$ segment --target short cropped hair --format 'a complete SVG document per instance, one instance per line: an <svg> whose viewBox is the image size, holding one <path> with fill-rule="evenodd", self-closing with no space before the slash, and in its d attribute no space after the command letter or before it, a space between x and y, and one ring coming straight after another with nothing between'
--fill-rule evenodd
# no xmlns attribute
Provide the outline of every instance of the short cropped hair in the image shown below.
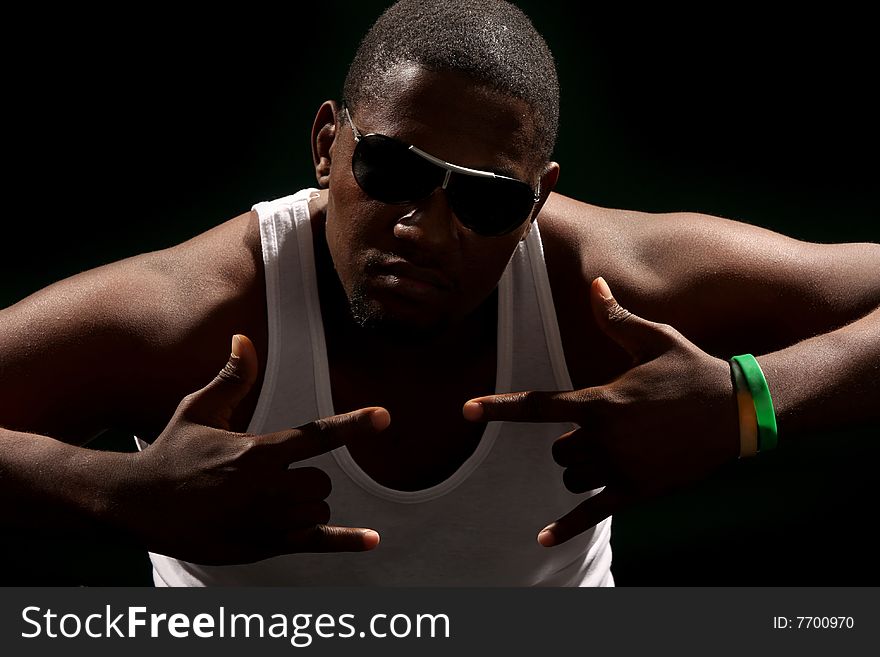
<svg viewBox="0 0 880 657"><path fill-rule="evenodd" d="M534 147L544 163L551 158L557 136L559 117L559 87L554 58L544 39L520 9L503 0L400 0L383 13L363 39L350 66L343 88L343 101L354 108L360 103L381 100L383 75L401 63L414 63L430 71L456 71L471 77L478 83L526 102L533 111L536 131Z"/></svg>

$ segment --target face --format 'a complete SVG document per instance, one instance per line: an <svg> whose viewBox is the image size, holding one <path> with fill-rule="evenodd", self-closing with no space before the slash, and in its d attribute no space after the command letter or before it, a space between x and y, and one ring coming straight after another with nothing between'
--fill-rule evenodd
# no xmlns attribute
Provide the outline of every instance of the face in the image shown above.
<svg viewBox="0 0 880 657"><path fill-rule="evenodd" d="M388 75L383 101L349 108L351 118L361 134L377 133L390 136L455 165L492 172L523 180L536 189L540 179L543 196L519 228L498 238L478 235L461 224L440 187L425 199L405 205L390 205L372 199L362 190L352 175L352 154L357 142L345 115L337 116L336 131L327 151L329 196L326 214L326 236L331 257L358 324L409 336L437 333L465 318L492 294L516 246L529 230L530 222L555 182L556 165L546 168L530 154L533 125L525 103L479 86L459 74L427 72L416 66L399 66Z"/></svg>

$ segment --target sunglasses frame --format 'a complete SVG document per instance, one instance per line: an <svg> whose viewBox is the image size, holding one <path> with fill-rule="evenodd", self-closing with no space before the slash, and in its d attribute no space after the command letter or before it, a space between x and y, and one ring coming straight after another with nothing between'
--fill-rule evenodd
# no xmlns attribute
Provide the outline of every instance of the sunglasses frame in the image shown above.
<svg viewBox="0 0 880 657"><path fill-rule="evenodd" d="M359 143L362 138L373 136L379 136L399 143L418 156L445 171L445 176L439 188L445 190L453 173L469 176L484 178L506 180L521 184L529 188L533 195L533 205L539 202L541 194L540 179L536 190L527 183L518 179L490 172L461 166L450 163L428 153L411 144L407 144L397 139L376 133L363 134L356 127L351 117L347 106L343 106L343 111L353 132L355 143ZM503 235L509 233L529 218L525 217ZM474 230L470 225L466 227Z"/></svg>

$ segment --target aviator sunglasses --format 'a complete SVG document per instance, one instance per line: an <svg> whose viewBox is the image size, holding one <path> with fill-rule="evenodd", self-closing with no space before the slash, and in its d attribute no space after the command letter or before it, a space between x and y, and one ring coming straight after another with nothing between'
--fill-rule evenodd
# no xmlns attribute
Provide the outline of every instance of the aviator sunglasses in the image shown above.
<svg viewBox="0 0 880 657"><path fill-rule="evenodd" d="M353 131L356 144L352 159L352 169L355 180L364 192L373 199L388 204L408 204L426 199L439 187L444 190L451 208L462 225L477 234L484 236L500 236L511 232L529 218L540 197L540 181L536 190L523 181L490 172L463 167L446 162L423 151L416 147L387 136L373 133L364 135L355 127L347 107L343 110Z"/></svg>

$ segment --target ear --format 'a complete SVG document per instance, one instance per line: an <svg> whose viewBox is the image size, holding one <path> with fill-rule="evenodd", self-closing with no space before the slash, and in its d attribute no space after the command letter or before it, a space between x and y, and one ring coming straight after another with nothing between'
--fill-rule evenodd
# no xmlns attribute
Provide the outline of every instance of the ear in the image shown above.
<svg viewBox="0 0 880 657"><path fill-rule="evenodd" d="M311 141L313 159L318 187L323 189L329 187L329 182L332 158L333 145L335 140L338 111L336 101L328 100L323 103L319 109L312 128Z"/></svg>
<svg viewBox="0 0 880 657"><path fill-rule="evenodd" d="M531 230L531 226L556 185L559 177L560 169L560 165L556 162L550 161L545 167L540 180L540 197L535 205L527 227L521 238L525 239Z"/></svg>
<svg viewBox="0 0 880 657"><path fill-rule="evenodd" d="M549 197L550 193L554 190L559 178L560 170L560 166L557 162L551 161L547 163L541 176L540 185L541 185L539 201L535 205L532 215L532 220L536 217Z"/></svg>

